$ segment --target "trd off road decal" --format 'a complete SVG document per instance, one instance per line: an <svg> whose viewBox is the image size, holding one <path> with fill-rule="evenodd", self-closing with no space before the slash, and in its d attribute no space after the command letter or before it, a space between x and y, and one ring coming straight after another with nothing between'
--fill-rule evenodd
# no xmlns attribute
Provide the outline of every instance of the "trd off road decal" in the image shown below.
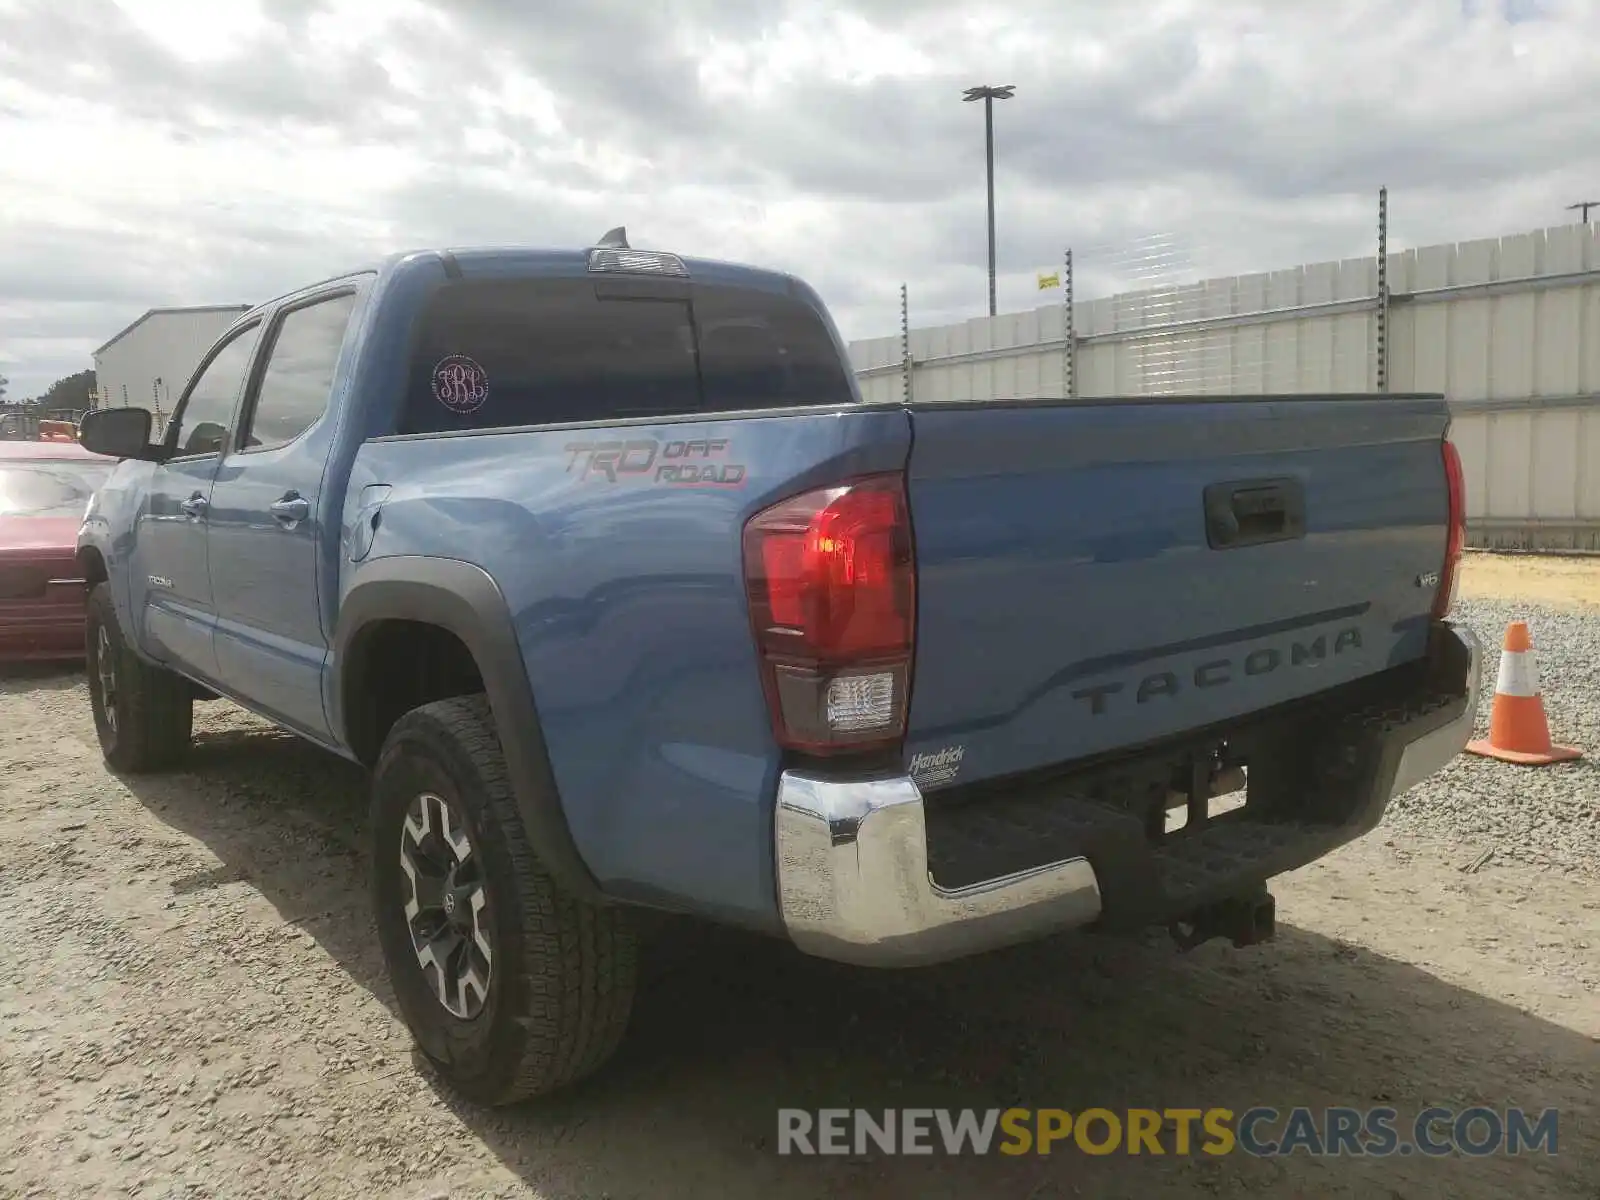
<svg viewBox="0 0 1600 1200"><path fill-rule="evenodd" d="M563 450L568 456L567 472L585 481L601 481L614 484L631 480L666 486L705 486L735 488L742 486L746 477L745 464L727 461L731 448L727 439L690 439L663 441L655 438L568 443Z"/></svg>
<svg viewBox="0 0 1600 1200"><path fill-rule="evenodd" d="M461 415L468 415L480 409L489 397L488 375L479 363L466 355L450 355L440 360L433 369L431 381L433 395L438 402L451 411Z"/></svg>

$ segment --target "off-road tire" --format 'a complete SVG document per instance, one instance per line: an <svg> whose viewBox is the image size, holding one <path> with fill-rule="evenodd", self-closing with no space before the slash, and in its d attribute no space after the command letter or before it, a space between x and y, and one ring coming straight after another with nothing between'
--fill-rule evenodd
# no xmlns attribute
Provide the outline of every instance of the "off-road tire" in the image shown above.
<svg viewBox="0 0 1600 1200"><path fill-rule="evenodd" d="M546 1094L590 1076L614 1054L628 1026L636 975L636 939L626 911L577 900L558 888L531 849L513 794L490 707L483 695L437 701L409 712L391 728L374 769L371 794L372 886L376 925L397 1002L421 1052L458 1092L477 1103L498 1107ZM446 1008L421 964L405 909L413 891L401 861L406 814L424 793L442 798L464 825L487 897L484 913L494 955L481 1011L467 1020Z"/></svg>
<svg viewBox="0 0 1600 1200"><path fill-rule="evenodd" d="M91 708L103 757L114 770L133 774L157 772L172 767L182 759L192 744L193 694L189 680L140 658L129 646L119 626L109 584L102 582L90 589L87 605L85 650ZM107 705L105 667L109 664L112 682L111 704Z"/></svg>

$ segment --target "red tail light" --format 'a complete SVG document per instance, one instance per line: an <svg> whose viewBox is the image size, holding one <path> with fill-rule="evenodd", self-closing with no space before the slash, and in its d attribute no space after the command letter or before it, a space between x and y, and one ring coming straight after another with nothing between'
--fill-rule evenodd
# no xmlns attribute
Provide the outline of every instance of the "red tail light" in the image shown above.
<svg viewBox="0 0 1600 1200"><path fill-rule="evenodd" d="M786 747L819 755L893 744L904 736L912 658L915 603L915 571L908 505L901 475L880 475L802 494L755 514L746 525L743 540L744 570L753 626L776 737Z"/></svg>
<svg viewBox="0 0 1600 1200"><path fill-rule="evenodd" d="M1458 450L1447 436L1442 443L1443 462L1448 490L1448 527L1445 558L1441 570L1433 610L1434 619L1442 619L1447 616L1453 604L1459 579L1459 565L1462 557L1465 538L1465 494L1464 473Z"/></svg>

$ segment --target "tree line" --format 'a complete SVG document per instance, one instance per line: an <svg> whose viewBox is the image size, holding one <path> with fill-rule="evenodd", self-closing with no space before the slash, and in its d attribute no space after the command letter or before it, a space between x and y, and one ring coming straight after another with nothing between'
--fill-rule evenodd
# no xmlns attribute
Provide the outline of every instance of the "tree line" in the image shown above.
<svg viewBox="0 0 1600 1200"><path fill-rule="evenodd" d="M11 407L25 407L38 412L65 411L80 412L89 409L96 384L95 373L91 368L56 380L42 395L30 400L12 401L7 398L9 380L0 374L0 406Z"/></svg>

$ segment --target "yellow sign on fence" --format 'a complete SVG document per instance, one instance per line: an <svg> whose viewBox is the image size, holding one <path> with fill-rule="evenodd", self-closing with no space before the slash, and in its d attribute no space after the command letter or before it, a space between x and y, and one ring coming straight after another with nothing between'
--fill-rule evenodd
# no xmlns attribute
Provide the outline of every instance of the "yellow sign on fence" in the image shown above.
<svg viewBox="0 0 1600 1200"><path fill-rule="evenodd" d="M1040 272L1037 277L1038 290L1051 290L1061 286L1060 272L1044 273Z"/></svg>

